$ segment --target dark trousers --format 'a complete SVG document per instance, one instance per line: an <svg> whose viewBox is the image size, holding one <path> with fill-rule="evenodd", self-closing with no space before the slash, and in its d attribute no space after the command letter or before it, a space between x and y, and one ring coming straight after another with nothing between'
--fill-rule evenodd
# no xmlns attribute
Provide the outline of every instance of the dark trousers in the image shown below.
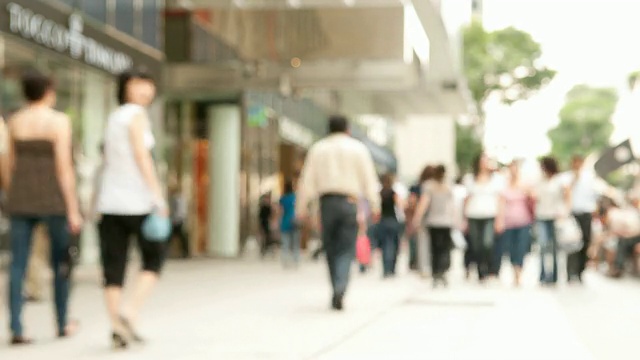
<svg viewBox="0 0 640 360"><path fill-rule="evenodd" d="M488 219L469 219L469 237L471 248L472 257L476 263L480 280L482 280L489 275L493 257L494 235L494 221L493 217Z"/></svg>
<svg viewBox="0 0 640 360"><path fill-rule="evenodd" d="M573 214L579 225L581 229L582 234L583 246L581 250L576 254L577 258L575 266L571 260L567 262L569 276L576 275L580 278L586 267L587 261L587 252L591 242L592 232L592 213L575 213Z"/></svg>
<svg viewBox="0 0 640 360"><path fill-rule="evenodd" d="M262 231L263 237L261 252L262 256L266 255L270 247L274 245L275 243L271 229L268 220L267 222L261 221L261 222L260 226Z"/></svg>
<svg viewBox="0 0 640 360"><path fill-rule="evenodd" d="M618 247L616 255L615 263L617 270L621 270L621 271L625 269L625 263L629 256L633 254L635 246L640 243L640 236L629 238L620 238L618 243Z"/></svg>
<svg viewBox="0 0 640 360"><path fill-rule="evenodd" d="M180 242L183 257L186 258L190 256L190 252L188 239L187 235L184 230L184 226L182 222L173 224L172 228L171 239L179 238L178 239Z"/></svg>
<svg viewBox="0 0 640 360"><path fill-rule="evenodd" d="M475 261L473 257L473 252L471 248L471 244L469 236L469 234L465 232L464 236L466 244L467 245L464 254L464 266L466 271L470 271L470 270L471 265L476 262Z"/></svg>
<svg viewBox="0 0 640 360"><path fill-rule="evenodd" d="M334 295L341 296L345 294L349 280L351 265L355 258L355 248L358 229L357 216L356 218L357 206L355 202L344 196L334 195L326 195L321 197L320 205L322 228L322 239L325 249L329 272Z"/></svg>
<svg viewBox="0 0 640 360"><path fill-rule="evenodd" d="M12 257L10 272L9 296L11 320L10 328L14 336L23 336L23 330L21 320L23 301L23 284L31 248L33 229L40 222L44 222L47 226L51 244L51 262L54 274L54 291L56 315L59 333L63 333L67 323L67 313L69 293L71 262L71 255L69 251L71 237L68 231L67 221L65 215L59 216L43 216L39 217L17 216L11 217L11 228L10 233Z"/></svg>
<svg viewBox="0 0 640 360"><path fill-rule="evenodd" d="M117 215L103 214L102 218L98 226L101 250L101 260L103 269L104 283L104 287L116 287L121 288L124 284L129 249L132 238L135 237L142 260L142 270L148 272L159 274L164 264L166 252L166 243L152 241L145 238L142 231L142 224L148 215Z"/></svg>
<svg viewBox="0 0 640 360"><path fill-rule="evenodd" d="M418 268L417 240L417 234L412 234L409 239L409 268L412 270L417 270Z"/></svg>
<svg viewBox="0 0 640 360"><path fill-rule="evenodd" d="M453 242L451 236L451 228L445 227L428 227L427 230L430 237L430 247L431 259L432 275L435 277L443 275L447 271L449 270L451 260L450 259L450 253L453 246Z"/></svg>
<svg viewBox="0 0 640 360"><path fill-rule="evenodd" d="M383 218L377 228L377 234L380 247L382 251L383 263L383 275L386 276L395 275L396 269L397 255L399 248L399 222L394 218Z"/></svg>

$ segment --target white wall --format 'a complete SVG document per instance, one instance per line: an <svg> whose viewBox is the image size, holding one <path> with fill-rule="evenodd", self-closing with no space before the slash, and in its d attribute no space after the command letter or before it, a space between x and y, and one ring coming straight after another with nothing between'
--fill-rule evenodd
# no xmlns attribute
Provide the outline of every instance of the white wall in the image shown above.
<svg viewBox="0 0 640 360"><path fill-rule="evenodd" d="M453 117L448 115L415 115L394 124L395 134L395 149L399 165L398 174L400 179L409 183L415 182L424 168L427 164L444 164L447 168L449 177L455 176L455 121Z"/></svg>

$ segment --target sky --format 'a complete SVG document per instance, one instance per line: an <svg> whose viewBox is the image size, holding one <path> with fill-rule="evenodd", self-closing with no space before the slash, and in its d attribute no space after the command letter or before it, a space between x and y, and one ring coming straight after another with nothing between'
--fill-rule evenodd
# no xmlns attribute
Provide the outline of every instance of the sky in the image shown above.
<svg viewBox="0 0 640 360"><path fill-rule="evenodd" d="M505 160L514 157L534 157L550 152L550 144L546 135L548 130L558 124L558 113L564 102L564 96L573 86L582 83L597 86L616 87L623 101L628 101L627 75L640 69L640 16L640 0L484 0L483 22L486 28L493 30L512 26L528 32L541 44L543 53L542 60L546 65L558 71L553 81L531 99L508 106L502 105L495 101L487 104L487 124L485 141L488 151Z"/></svg>

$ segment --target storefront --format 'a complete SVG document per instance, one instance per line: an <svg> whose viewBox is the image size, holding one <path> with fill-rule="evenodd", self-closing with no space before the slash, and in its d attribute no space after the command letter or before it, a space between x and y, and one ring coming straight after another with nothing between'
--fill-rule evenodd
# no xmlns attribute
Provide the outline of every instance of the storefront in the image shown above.
<svg viewBox="0 0 640 360"><path fill-rule="evenodd" d="M97 25L80 14L55 6L52 2L25 0L0 0L0 113L6 118L23 105L20 81L22 70L29 68L34 68L54 78L58 96L57 109L66 113L72 119L74 134L74 154L77 161L78 183L83 208L87 209L93 190L93 175L100 161L99 146L102 140L104 125L109 112L116 106L115 75L133 66L144 67L157 79L161 78L163 55L159 50L150 50L136 44L112 29ZM83 259L88 262L97 261L97 247L95 243L95 230L89 225L83 239ZM150 110L157 130L161 130L161 105L157 104Z"/></svg>

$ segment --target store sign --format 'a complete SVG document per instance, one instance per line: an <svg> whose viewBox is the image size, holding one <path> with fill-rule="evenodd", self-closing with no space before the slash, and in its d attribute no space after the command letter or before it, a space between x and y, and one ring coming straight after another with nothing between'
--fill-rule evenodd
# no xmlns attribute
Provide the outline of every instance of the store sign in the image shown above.
<svg viewBox="0 0 640 360"><path fill-rule="evenodd" d="M88 64L102 69L111 73L116 74L132 67L133 61L129 55L115 50L90 37L83 35L84 23L82 16L78 14L73 14L68 17L68 24L62 25L24 6L12 2L5 5L9 15L9 28L10 32L37 43L60 53L66 54L77 60L81 60Z"/></svg>
<svg viewBox="0 0 640 360"><path fill-rule="evenodd" d="M312 132L308 129L286 117L281 117L279 121L279 132L281 137L285 140L304 148L308 148L312 145L314 141L314 137Z"/></svg>

